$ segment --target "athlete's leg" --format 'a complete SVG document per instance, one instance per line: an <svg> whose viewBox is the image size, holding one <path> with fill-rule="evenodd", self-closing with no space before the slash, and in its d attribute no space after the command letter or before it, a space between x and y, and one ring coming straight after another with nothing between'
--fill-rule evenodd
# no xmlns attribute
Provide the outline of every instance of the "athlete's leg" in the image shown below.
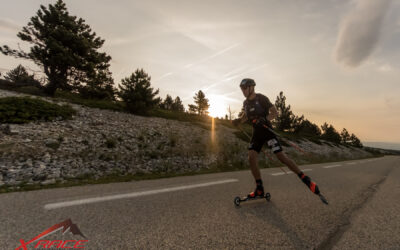
<svg viewBox="0 0 400 250"><path fill-rule="evenodd" d="M282 151L275 153L275 154L280 161L284 164L290 169L297 174L300 174L301 170L298 167L293 160L292 160Z"/></svg>
<svg viewBox="0 0 400 250"><path fill-rule="evenodd" d="M254 150L249 150L248 152L248 156L250 168L253 176L256 179L254 180L258 180L262 178L261 177L260 171L258 165L258 152Z"/></svg>
<svg viewBox="0 0 400 250"><path fill-rule="evenodd" d="M319 189L315 182L313 182L309 176L305 175L291 159L283 152L280 152L276 153L277 158L283 163L289 167L292 171L296 173L303 182L303 183L307 185L313 193L318 194L320 193Z"/></svg>
<svg viewBox="0 0 400 250"><path fill-rule="evenodd" d="M263 183L261 179L261 176L260 171L258 165L258 152L255 150L250 150L248 151L249 163L251 171L256 183L256 189L248 195L249 198L253 198L257 196L264 196L264 192Z"/></svg>

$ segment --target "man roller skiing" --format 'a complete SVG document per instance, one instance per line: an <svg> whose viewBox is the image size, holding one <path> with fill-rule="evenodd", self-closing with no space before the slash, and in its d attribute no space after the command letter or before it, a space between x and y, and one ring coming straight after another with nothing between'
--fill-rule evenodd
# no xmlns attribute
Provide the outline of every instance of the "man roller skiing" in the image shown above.
<svg viewBox="0 0 400 250"><path fill-rule="evenodd" d="M246 78L241 81L240 86L242 92L246 99L243 103L243 115L237 119L232 121L233 125L237 126L241 123L248 121L252 123L253 127L253 132L250 144L248 148L248 155L251 171L256 183L255 191L248 194L248 198L264 197L264 190L260 172L257 162L258 156L264 143L266 143L281 162L287 166L295 173L311 191L322 198L318 186L308 176L304 174L292 160L284 153L277 137L272 130L271 122L270 121L276 118L278 114L276 107L271 103L267 97L254 91L255 85L255 81L252 79Z"/></svg>

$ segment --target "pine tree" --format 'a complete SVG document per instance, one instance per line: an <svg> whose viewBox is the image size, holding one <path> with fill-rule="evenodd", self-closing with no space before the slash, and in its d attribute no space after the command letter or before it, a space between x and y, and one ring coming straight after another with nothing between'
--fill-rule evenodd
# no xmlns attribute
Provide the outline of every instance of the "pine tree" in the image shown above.
<svg viewBox="0 0 400 250"><path fill-rule="evenodd" d="M172 105L172 109L173 111L184 112L185 110L185 109L180 98L179 97L178 95L173 102Z"/></svg>
<svg viewBox="0 0 400 250"><path fill-rule="evenodd" d="M101 38L97 36L85 22L82 18L78 18L69 14L66 5L62 0L58 0L55 4L49 4L48 8L42 5L35 16L31 18L29 23L16 35L22 40L33 45L28 53L21 50L15 50L11 49L6 45L0 48L0 52L6 55L10 55L19 58L23 58L31 60L42 68L47 77L48 82L46 86L45 90L48 95L53 95L58 88L66 90L78 89L88 83L96 84L99 82L95 80L105 75L110 75L108 72L111 57L104 53L98 52L104 42ZM112 91L110 87L100 88Z"/></svg>
<svg viewBox="0 0 400 250"><path fill-rule="evenodd" d="M286 97L284 96L282 90L277 97L275 104L276 107L278 112L278 116L276 119L275 123L277 130L282 131L290 131L293 127L294 120L295 118L290 105L286 106Z"/></svg>
<svg viewBox="0 0 400 250"><path fill-rule="evenodd" d="M341 143L346 144L350 144L351 142L351 140L349 132L344 128L343 129L340 135L341 135Z"/></svg>
<svg viewBox="0 0 400 250"><path fill-rule="evenodd" d="M199 115L207 115L209 106L208 100L209 99L205 98L205 95L200 89L199 92L197 92L193 98L194 98L195 105L190 104L189 107L189 111L195 113L196 113Z"/></svg>
<svg viewBox="0 0 400 250"><path fill-rule="evenodd" d="M362 148L363 146L363 145L359 139L360 138L358 138L352 133L350 137L351 145L357 147Z"/></svg>
<svg viewBox="0 0 400 250"><path fill-rule="evenodd" d="M332 125L328 125L326 122L321 126L322 132L321 138L325 140L331 141L336 143L340 143L341 141L341 137L340 135Z"/></svg>
<svg viewBox="0 0 400 250"><path fill-rule="evenodd" d="M170 110L172 110L173 102L173 100L171 96L167 94L166 98L165 99L162 103L162 105L161 105L163 109Z"/></svg>
<svg viewBox="0 0 400 250"><path fill-rule="evenodd" d="M40 83L34 77L34 75L30 75L25 68L20 64L14 69L13 69L6 73L6 75L4 77L5 80L12 82L19 85L29 85L33 86L40 87Z"/></svg>
<svg viewBox="0 0 400 250"><path fill-rule="evenodd" d="M151 78L143 69L140 70L138 69L128 77L121 80L121 84L119 84L119 90L118 95L126 105L127 109L132 113L146 115L152 109L160 103L160 98L156 98L160 90L153 91L153 89L150 82Z"/></svg>

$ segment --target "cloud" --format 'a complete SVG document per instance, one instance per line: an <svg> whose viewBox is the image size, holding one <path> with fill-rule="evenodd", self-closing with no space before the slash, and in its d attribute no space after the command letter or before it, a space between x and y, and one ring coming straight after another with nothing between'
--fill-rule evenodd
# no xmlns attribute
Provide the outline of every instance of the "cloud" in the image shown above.
<svg viewBox="0 0 400 250"><path fill-rule="evenodd" d="M177 71L189 70L187 69L189 69L196 65L201 64L221 55L239 46L240 44L239 42L228 47L218 51L215 53L209 56L205 57L200 60L187 64ZM168 72L163 75L155 80L155 82L156 82L172 75L176 73L177 72Z"/></svg>
<svg viewBox="0 0 400 250"><path fill-rule="evenodd" d="M357 5L354 11L345 17L340 28L335 50L335 55L338 62L350 67L357 67L372 53L379 40L382 23L391 0L357 0Z"/></svg>
<svg viewBox="0 0 400 250"><path fill-rule="evenodd" d="M20 30L21 28L22 27L13 21L9 19L0 19L0 30L14 31L16 32Z"/></svg>
<svg viewBox="0 0 400 250"><path fill-rule="evenodd" d="M258 70L267 66L269 65L267 63L263 63L265 64L258 65L247 70L241 73L240 73L233 75L232 75L221 80L208 85L207 86L203 86L202 88L204 91L208 91L208 90L217 86L223 83L234 80L242 76L243 77L251 73L258 71Z"/></svg>
<svg viewBox="0 0 400 250"><path fill-rule="evenodd" d="M379 71L384 72L389 72L393 70L393 67L389 64L385 63L387 64L380 65L378 68Z"/></svg>

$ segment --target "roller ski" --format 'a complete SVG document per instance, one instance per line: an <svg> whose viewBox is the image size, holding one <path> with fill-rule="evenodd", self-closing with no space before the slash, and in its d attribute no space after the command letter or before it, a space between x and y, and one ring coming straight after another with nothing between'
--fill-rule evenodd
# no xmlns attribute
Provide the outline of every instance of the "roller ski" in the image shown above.
<svg viewBox="0 0 400 250"><path fill-rule="evenodd" d="M250 200L265 199L268 201L270 201L271 197L270 193L266 192L265 194L264 191L261 180L259 181L261 182L257 182L257 186L254 192L252 192L245 197L241 198L239 197L235 197L234 202L235 206L239 206L241 202L249 201Z"/></svg>
<svg viewBox="0 0 400 250"><path fill-rule="evenodd" d="M312 181L311 181L310 177L309 177L302 172L301 171L298 175L299 177L303 182L314 194L318 195L322 202L327 205L329 204L325 197L322 195L316 183Z"/></svg>

